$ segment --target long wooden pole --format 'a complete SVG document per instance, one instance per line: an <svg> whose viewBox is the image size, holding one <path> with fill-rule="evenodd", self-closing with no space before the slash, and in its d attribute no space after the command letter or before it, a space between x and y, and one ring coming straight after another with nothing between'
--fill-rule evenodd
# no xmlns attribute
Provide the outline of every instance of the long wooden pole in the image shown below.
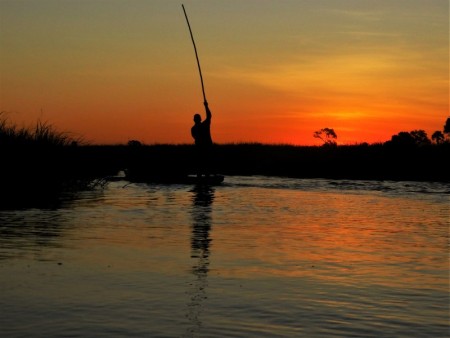
<svg viewBox="0 0 450 338"><path fill-rule="evenodd" d="M182 4L183 11L185 16L186 20L189 30L192 41L194 48L195 53L200 77L202 90L204 101L205 102L207 102L205 92L202 74L200 64L198 55L197 50L194 39L190 24L188 18L184 5Z"/></svg>

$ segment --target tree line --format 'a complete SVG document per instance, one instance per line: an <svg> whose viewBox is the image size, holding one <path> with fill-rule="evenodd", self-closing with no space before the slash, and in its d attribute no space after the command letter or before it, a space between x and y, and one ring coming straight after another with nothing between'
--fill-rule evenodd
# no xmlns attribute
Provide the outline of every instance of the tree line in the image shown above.
<svg viewBox="0 0 450 338"><path fill-rule="evenodd" d="M450 117L448 117L444 125L442 131L438 130L433 133L430 139L425 131L421 129L409 131L411 132L402 131L397 134L392 136L390 140L384 143L389 145L410 146L419 146L437 144L450 143ZM326 127L314 132L312 137L322 140L324 146L336 146L337 135L333 128Z"/></svg>

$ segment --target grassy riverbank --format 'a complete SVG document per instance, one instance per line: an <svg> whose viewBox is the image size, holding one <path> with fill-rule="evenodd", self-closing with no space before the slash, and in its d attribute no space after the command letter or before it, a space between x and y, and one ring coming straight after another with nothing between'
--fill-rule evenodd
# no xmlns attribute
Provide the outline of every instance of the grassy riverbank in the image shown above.
<svg viewBox="0 0 450 338"><path fill-rule="evenodd" d="M430 145L419 147L397 147L384 144L326 147L254 144L232 144L216 145L212 161L215 172L227 175L268 175L304 178L324 178L345 179L450 181L450 174L445 162L450 156L450 143L438 145ZM105 145L69 145L56 146L40 146L36 145L0 147L2 155L1 178L8 183L24 185L52 186L76 182L85 184L108 176L115 175L121 170L138 168L143 171L157 175L187 174L195 172L195 148L191 145L151 145L147 146Z"/></svg>
<svg viewBox="0 0 450 338"><path fill-rule="evenodd" d="M8 123L7 119L0 119L0 152L1 156L0 181L3 191L10 193L24 191L39 194L63 189L84 188L100 182L106 177L115 175L122 170L137 168L146 173L158 175L169 175L190 174L195 172L195 150L193 145L141 145L135 141L127 145L85 145L81 142L55 130L51 125L38 122L34 128L19 128ZM308 146L272 145L251 143L215 145L213 157L211 161L215 172L227 175L267 175L312 178L398 180L450 181L450 175L445 163L450 156L450 143L413 145L404 145L387 143L335 146Z"/></svg>
<svg viewBox="0 0 450 338"><path fill-rule="evenodd" d="M58 200L61 192L74 191L90 188L100 182L99 178L117 173L117 168L109 165L106 161L115 155L109 156L105 148L100 151L89 146L79 146L79 140L71 138L68 134L57 131L48 123L38 121L33 127L19 127L9 122L5 117L0 114L0 207L15 205L26 206L30 200L33 206L40 205L41 200L45 205L52 205L46 202L53 200Z"/></svg>
<svg viewBox="0 0 450 338"><path fill-rule="evenodd" d="M80 191L97 187L107 182L106 177L117 175L121 170L134 169L156 176L162 175L166 176L195 173L194 153L195 149L192 145L152 145L148 146L106 145L76 145L69 143L61 145L0 145L2 164L0 168L0 208L18 207L56 207L61 200L61 194L69 192L75 194ZM444 161L450 157L450 144L430 145L420 147L394 147L383 144L328 147L315 147L280 145L248 144L235 144L215 145L214 166L217 173L228 175L267 175L306 178L356 179L371 180L404 180L437 181L450 182L450 175Z"/></svg>

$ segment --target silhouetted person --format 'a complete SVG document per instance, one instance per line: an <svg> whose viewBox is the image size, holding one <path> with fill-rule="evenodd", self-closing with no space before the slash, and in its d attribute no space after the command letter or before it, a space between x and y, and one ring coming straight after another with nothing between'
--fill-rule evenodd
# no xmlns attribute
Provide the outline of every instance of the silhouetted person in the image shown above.
<svg viewBox="0 0 450 338"><path fill-rule="evenodd" d="M195 114L193 119L195 123L191 130L191 134L195 141L196 153L195 163L197 170L197 176L201 176L204 173L207 177L210 173L211 167L213 142L212 141L210 129L212 115L206 100L204 104L206 112L206 119L202 121L200 114Z"/></svg>

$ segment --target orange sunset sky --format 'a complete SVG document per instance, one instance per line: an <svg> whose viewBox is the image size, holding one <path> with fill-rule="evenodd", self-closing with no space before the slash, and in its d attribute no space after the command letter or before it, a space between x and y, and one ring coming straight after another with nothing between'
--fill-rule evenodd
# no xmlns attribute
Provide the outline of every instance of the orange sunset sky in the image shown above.
<svg viewBox="0 0 450 338"><path fill-rule="evenodd" d="M397 132L424 129L429 135L442 128L449 113L449 0L165 0L0 0L0 111L7 112L8 119L20 125L32 125L39 119L94 144L119 144L134 139L146 143L192 143L190 129L194 112L204 113L202 92L194 51L181 5L185 5L199 53L206 93L213 115L212 135L216 143L243 142L284 143L303 145L321 144L312 136L314 131L327 127L335 129L340 144L384 142Z"/></svg>

